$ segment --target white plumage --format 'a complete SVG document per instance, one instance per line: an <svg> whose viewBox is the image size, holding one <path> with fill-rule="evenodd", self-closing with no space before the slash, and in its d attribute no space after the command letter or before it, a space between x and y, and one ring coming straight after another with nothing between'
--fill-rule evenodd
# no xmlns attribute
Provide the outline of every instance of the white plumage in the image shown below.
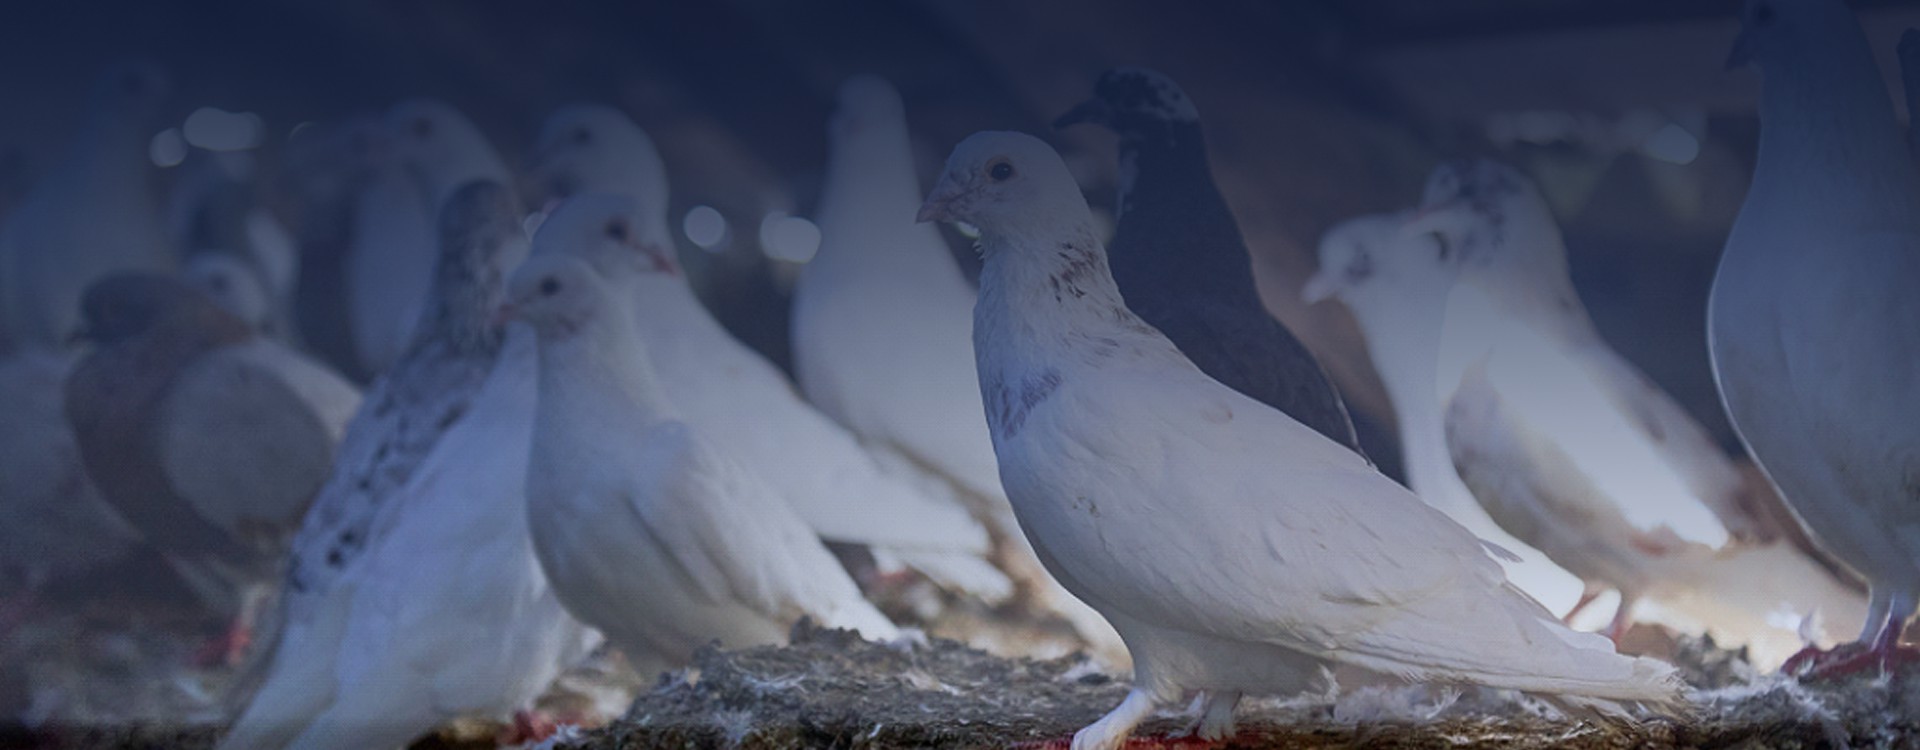
<svg viewBox="0 0 1920 750"><path fill-rule="evenodd" d="M1563 703L1612 712L1622 703L1676 704L1680 690L1671 668L1652 660L1621 657L1600 637L1575 633L1510 585L1475 537L1383 476L1356 455L1295 421L1204 376L1165 338L1127 311L1106 267L1087 206L1058 155L1038 139L1015 133L981 133L959 144L920 215L972 224L981 230L985 268L974 322L978 366L1000 472L1021 523L1042 559L1064 584L1114 623L1135 658L1134 691L1117 710L1075 736L1075 749L1117 747L1154 706L1205 690L1211 701L1203 736L1230 732L1231 707L1242 693L1296 693L1315 666L1330 661L1414 679L1481 684L1547 695Z"/></svg>
<svg viewBox="0 0 1920 750"><path fill-rule="evenodd" d="M1443 399L1436 382L1448 284L1422 279L1380 255L1397 250L1406 214L1361 217L1329 229L1319 245L1321 271L1307 281L1302 294L1310 304L1337 295L1351 310L1365 335L1368 354L1392 401L1409 486L1423 499L1481 538L1513 554L1499 557L1510 581L1554 612L1565 613L1577 604L1585 584L1540 552L1499 526L1461 481L1448 450ZM1434 247L1399 252L1435 252Z"/></svg>
<svg viewBox="0 0 1920 750"><path fill-rule="evenodd" d="M1347 274L1356 307L1379 306L1379 323L1412 323L1413 332L1380 331L1380 345L1425 349L1425 355L1393 354L1388 363L1426 368L1426 388L1435 388L1452 468L1500 525L1588 583L1582 603L1608 588L1621 593L1608 633L1619 634L1643 598L1657 603L1656 618L1689 629L1707 629L1721 642L1751 646L1758 663L1775 665L1801 646L1798 622L1814 613L1850 628L1864 613L1864 599L1851 581L1794 541L1802 536L1763 487L1751 482L1682 407L1606 344L1595 331L1569 280L1562 237L1541 195L1526 177L1503 165L1482 161L1445 165L1434 173L1422 212L1393 240L1365 255L1333 260L1329 274Z"/></svg>
<svg viewBox="0 0 1920 750"><path fill-rule="evenodd" d="M776 366L731 336L700 302L680 272L666 229L666 182L651 144L630 120L607 108L577 107L562 110L543 131L542 164L535 169L546 181L580 189L613 191L571 200L565 209L577 238L554 246L585 254L597 269L632 295L638 332L655 365L661 386L680 415L702 434L731 451L779 492L824 540L867 545L890 553L942 584L995 602L1012 594L1012 582L982 558L988 551L987 533L963 508L929 496L901 477L887 473L847 431L808 404ZM619 221L626 236L608 236L609 224Z"/></svg>
<svg viewBox="0 0 1920 750"><path fill-rule="evenodd" d="M622 294L575 255L562 250L541 255L520 268L509 291L516 314L539 331L540 381L527 506L536 553L569 610L609 635L638 663L659 669L685 665L698 647L715 640L732 649L783 642L792 623L805 615L827 626L854 628L867 638L892 639L899 631L869 603L815 534L776 491L734 461L724 444L710 442L677 418L655 379ZM545 226L536 243L578 240L578 234L554 223L567 220L564 210Z"/></svg>
<svg viewBox="0 0 1920 750"><path fill-rule="evenodd" d="M110 67L95 81L87 115L64 158L9 215L0 233L0 349L10 344L64 348L79 324L81 292L93 281L113 271L167 271L174 265L150 184L151 163L147 153L151 129L170 87L164 74L149 65L132 63Z"/></svg>
<svg viewBox="0 0 1920 750"><path fill-rule="evenodd" d="M376 384L341 448L341 457L296 539L284 599L284 622L260 689L221 746L233 750L292 747L393 747L457 715L506 713L525 706L565 667L578 660L597 638L563 611L532 554L523 505L526 460L532 425L534 363L531 331L505 336L488 319L501 300L504 271L526 254L517 209L507 188L483 181L454 194L442 219L440 255L427 310L407 354Z"/></svg>
<svg viewBox="0 0 1920 750"><path fill-rule="evenodd" d="M1065 592L1041 568L1013 520L997 471L973 363L972 312L975 294L936 227L913 221L920 194L903 103L890 84L875 76L855 76L842 84L831 130L830 164L817 217L823 238L818 255L802 268L794 293L792 336L797 377L808 398L901 471L923 471L934 486L946 485L953 498L995 527L1002 564L1029 587L1039 603L1068 617L1089 643L1115 657L1120 649L1114 634L1095 614Z"/></svg>
<svg viewBox="0 0 1920 750"><path fill-rule="evenodd" d="M1920 599L1920 435L1912 416L1920 413L1920 250L1920 176L1907 154L1881 77L1857 22L1838 0L1754 0L1747 4L1733 62L1752 62L1761 70L1761 136L1754 178L1721 260L1709 305L1709 336L1717 380L1735 427L1793 509L1825 547L1869 581L1870 607L1860 638L1886 659Z"/></svg>
<svg viewBox="0 0 1920 750"><path fill-rule="evenodd" d="M349 318L356 354L364 371L380 373L394 362L408 342L430 285L435 260L434 222L442 203L454 190L471 181L483 179L511 185L511 174L482 133L469 119L445 103L429 100L410 100L393 106L384 121L393 152L391 162L378 169L355 203L353 236L345 259Z"/></svg>

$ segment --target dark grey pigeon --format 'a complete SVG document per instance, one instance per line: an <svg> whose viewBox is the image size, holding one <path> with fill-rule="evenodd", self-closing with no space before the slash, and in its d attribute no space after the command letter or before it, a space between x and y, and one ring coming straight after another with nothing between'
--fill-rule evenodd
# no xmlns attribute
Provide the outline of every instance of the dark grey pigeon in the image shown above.
<svg viewBox="0 0 1920 750"><path fill-rule="evenodd" d="M1212 179L1197 111L1182 90L1162 74L1141 68L1115 68L1100 76L1093 96L1055 121L1056 129L1084 122L1103 125L1119 135L1120 184L1117 232L1108 246L1112 271L1128 308L1163 333L1206 374L1240 392L1277 409L1343 445L1360 452L1352 422L1338 392L1307 348L1265 309L1254 283L1250 255L1234 218Z"/></svg>
<svg viewBox="0 0 1920 750"><path fill-rule="evenodd" d="M389 499L404 487L443 434L460 420L492 370L504 339L491 317L504 299L504 277L525 256L527 244L516 201L508 188L490 181L475 181L456 191L442 208L438 228L439 256L429 302L401 359L374 384L344 438L334 471L312 506L296 538L288 574L284 615L289 625L298 625L346 567L366 548Z"/></svg>

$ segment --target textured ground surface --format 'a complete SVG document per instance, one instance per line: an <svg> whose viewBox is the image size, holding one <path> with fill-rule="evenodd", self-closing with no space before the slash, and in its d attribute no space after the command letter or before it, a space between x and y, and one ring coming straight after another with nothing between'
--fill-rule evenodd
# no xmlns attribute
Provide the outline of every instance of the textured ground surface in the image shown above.
<svg viewBox="0 0 1920 750"><path fill-rule="evenodd" d="M551 745L563 748L929 748L1064 747L1061 741L1117 704L1127 686L1076 655L1047 660L1004 659L937 638L923 646L885 646L802 625L795 630L793 646L732 652L706 648L692 667L643 688L623 718ZM1737 653L1641 630L1629 634L1627 647L1674 660L1692 683L1705 688L1699 714L1684 720L1654 719L1636 727L1592 726L1560 719L1525 699L1489 691L1451 691L1399 686L1357 686L1350 675L1338 700L1326 695L1243 705L1240 734L1226 748L1784 748L1920 746L1920 670L1803 686L1775 677L1757 677ZM156 622L144 630L116 635L89 633L76 622L69 637L55 636L50 625L30 629L31 645L14 638L7 663L17 664L21 647L64 648L92 670L92 679L64 683L79 693L38 697L68 700L61 713L100 721L62 722L37 732L0 730L0 748L206 748L218 735L207 699L223 677L216 672L152 674L139 665L180 659L205 624ZM1144 725L1135 747L1206 747L1204 743L1169 740L1191 720L1176 707ZM572 702L598 689L639 687L614 660L572 676ZM489 749L496 726L478 724L417 743L416 748ZM187 709L188 722L165 729L147 713ZM128 702L125 720L104 720L115 699Z"/></svg>

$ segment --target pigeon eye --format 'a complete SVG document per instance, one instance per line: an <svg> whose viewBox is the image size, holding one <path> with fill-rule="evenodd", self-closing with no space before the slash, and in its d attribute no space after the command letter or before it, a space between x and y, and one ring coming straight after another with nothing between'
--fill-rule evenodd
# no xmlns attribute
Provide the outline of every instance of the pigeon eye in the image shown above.
<svg viewBox="0 0 1920 750"><path fill-rule="evenodd" d="M584 145L588 144L593 140L592 133L589 129L583 127L574 130L570 137L572 142L577 145Z"/></svg>
<svg viewBox="0 0 1920 750"><path fill-rule="evenodd" d="M1765 3L1760 3L1755 5L1752 15L1753 24L1757 27L1763 28L1771 25L1775 17L1775 13L1771 4Z"/></svg>
<svg viewBox="0 0 1920 750"><path fill-rule="evenodd" d="M1003 182L1011 178L1014 174L1014 169L1010 163L1006 161L999 161L989 166L988 171L989 176L995 181L999 182Z"/></svg>
<svg viewBox="0 0 1920 750"><path fill-rule="evenodd" d="M540 293L544 296L551 297L557 295L561 289L562 285L558 279L553 277L548 277L542 280L539 289Z"/></svg>
<svg viewBox="0 0 1920 750"><path fill-rule="evenodd" d="M411 127L414 135L420 138L426 138L432 135L434 128L433 123L429 118L422 117L414 120Z"/></svg>
<svg viewBox="0 0 1920 750"><path fill-rule="evenodd" d="M626 242L628 239L628 228L626 223L622 221L616 221L608 224L606 231L607 236L619 242Z"/></svg>

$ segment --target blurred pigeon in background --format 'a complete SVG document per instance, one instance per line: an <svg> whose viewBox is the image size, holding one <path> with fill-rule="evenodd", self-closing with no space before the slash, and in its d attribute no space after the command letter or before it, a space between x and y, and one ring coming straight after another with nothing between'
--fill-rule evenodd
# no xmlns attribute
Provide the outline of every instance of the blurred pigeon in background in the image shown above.
<svg viewBox="0 0 1920 750"><path fill-rule="evenodd" d="M255 155L245 152L213 152L196 150L181 167L170 197L169 216L173 245L183 252L182 275L194 286L263 335L285 341L298 340L291 321L300 264L299 251L290 233L261 203L255 178Z"/></svg>
<svg viewBox="0 0 1920 750"><path fill-rule="evenodd" d="M1133 653L1136 678L1124 703L1073 738L1075 750L1112 750L1159 706L1201 690L1206 697L1199 737L1216 740L1233 732L1233 709L1243 693L1293 695L1329 661L1418 681L1476 684L1533 693L1574 709L1621 716L1626 703L1672 710L1683 705L1680 680L1663 662L1617 656L1606 639L1574 632L1506 582L1480 540L1391 481L1349 448L1205 375L1157 330L1127 310L1095 237L1092 216L1063 161L1047 144L1026 134L987 132L959 143L920 216L978 226L985 265L974 330L982 383L1001 473L1026 531L1052 572L1114 623Z"/></svg>
<svg viewBox="0 0 1920 750"><path fill-rule="evenodd" d="M545 252L518 270L509 291L512 310L539 333L540 383L528 488L528 509L535 550L562 601L581 619L608 634L646 675L689 664L695 650L714 640L731 649L784 642L793 623L806 616L826 626L855 629L868 639L893 640L900 631L865 598L818 537L775 490L736 462L724 445L708 441L687 423L677 420L652 371L625 298L631 295L598 275L577 250ZM542 227L535 245L596 237L567 224L579 218L598 223L598 216L571 214L564 205Z"/></svg>
<svg viewBox="0 0 1920 750"><path fill-rule="evenodd" d="M1125 656L1114 632L1091 610L1060 588L1046 573L1019 530L1000 487L972 361L971 308L976 295L936 228L913 222L922 189L914 168L904 106L898 93L882 78L862 75L847 79L839 89L839 106L830 125L830 161L817 216L823 239L818 253L801 271L794 293L792 336L798 379L809 399L855 434L898 475L921 475L919 483L988 522L995 533L1000 564L1023 583L1027 597L1042 610L1060 613L1107 661L1121 663Z"/></svg>
<svg viewBox="0 0 1920 750"><path fill-rule="evenodd" d="M355 388L331 371L274 341L259 338L247 325L179 281L151 274L126 272L111 274L88 288L82 301L85 336L95 347L72 369L63 400L87 472L103 495L215 610L239 615L221 651L230 659L243 650L287 543L332 466L336 446L361 397Z"/></svg>
<svg viewBox="0 0 1920 750"><path fill-rule="evenodd" d="M1320 271L1307 282L1302 293L1309 305L1336 296L1351 310L1366 340L1368 353L1392 404L1409 485L1422 500L1446 513L1448 517L1512 556L1498 555L1510 581L1552 611L1565 614L1577 604L1585 586L1582 581L1500 526L1460 480L1447 444L1444 397L1439 391L1438 365L1447 295L1453 287L1447 276L1421 268L1415 255L1425 252L1428 265L1438 264L1438 238L1432 235L1403 236L1407 213L1354 218L1329 230L1319 244Z"/></svg>
<svg viewBox="0 0 1920 750"><path fill-rule="evenodd" d="M0 350L12 346L65 347L78 328L82 291L97 278L114 271L168 271L175 266L150 183L149 139L171 87L165 74L149 63L125 63L108 68L95 82L86 119L75 132L69 152L7 217L0 234Z"/></svg>
<svg viewBox="0 0 1920 750"><path fill-rule="evenodd" d="M370 373L384 372L402 353L430 286L435 255L433 233L436 212L455 189L477 178L511 185L510 173L478 127L451 106L433 100L411 100L395 105L385 116L392 161L360 193L346 266L346 285L355 348L362 368Z"/></svg>
<svg viewBox="0 0 1920 750"><path fill-rule="evenodd" d="M64 386L71 364L65 356L51 352L27 350L0 358L0 430L0 517L7 521L0 524L0 634L4 634L9 617L20 617L45 585L89 572L119 559L137 547L139 537L114 508L106 503L86 474L71 426L62 410Z"/></svg>
<svg viewBox="0 0 1920 750"><path fill-rule="evenodd" d="M1257 291L1248 249L1235 219L1213 180L1197 110L1181 88L1159 72L1124 66L1107 71L1098 79L1093 97L1055 120L1056 129L1084 122L1102 125L1119 135L1120 184L1117 210L1118 224L1110 245L1113 273L1130 310L1164 333L1209 376L1288 415L1357 452L1361 451L1350 417L1338 392L1309 350L1269 312Z"/></svg>
<svg viewBox="0 0 1920 750"><path fill-rule="evenodd" d="M530 331L502 333L491 316L503 299L504 274L527 252L513 193L499 184L480 180L452 194L439 222L439 252L430 298L409 349L375 388L352 426L337 467L297 538L285 596L285 625L261 687L220 747L229 749L396 747L456 715L509 713L526 707L563 669L583 657L597 639L565 613L535 561L526 525L525 472L534 409L534 353Z"/></svg>
<svg viewBox="0 0 1920 750"><path fill-rule="evenodd" d="M551 246L567 252L583 252L600 273L633 297L636 326L667 396L680 416L714 444L723 445L784 496L789 504L825 540L868 546L919 571L940 584L995 603L1012 595L1012 583L984 558L989 551L986 533L965 509L943 501L883 469L846 430L809 405L777 367L733 337L698 300L681 271L666 231L666 177L648 139L626 117L572 120L583 108L561 111L569 126L548 126L543 132L564 142L542 142L535 150L544 157L534 170L549 184L562 183L581 190L635 189L637 193L576 195L569 212L578 216L597 215L598 224L576 218L574 229L585 236ZM605 169L607 160L627 166L625 171ZM590 127L588 140L577 139L580 127Z"/></svg>
<svg viewBox="0 0 1920 750"><path fill-rule="evenodd" d="M1407 241L1380 249L1357 271L1353 261L1326 270L1336 286L1386 285L1356 298L1402 308L1388 320L1415 321L1413 331L1383 332L1381 346L1411 346L1380 361L1413 369L1382 380L1411 379L1421 372L1438 395L1449 454L1459 477L1500 525L1588 583L1577 610L1607 588L1619 591L1620 602L1605 632L1618 637L1632 621L1638 601L1651 598L1690 629L1705 628L1721 642L1749 645L1760 664L1778 663L1801 645L1798 621L1815 613L1848 626L1863 614L1864 600L1844 570L1821 559L1763 485L1748 478L1689 414L1599 337L1573 288L1559 228L1533 181L1503 164L1477 159L1443 165L1431 176L1421 210L1401 230Z"/></svg>
<svg viewBox="0 0 1920 750"><path fill-rule="evenodd" d="M1882 77L1856 20L1839 0L1749 0L1730 64L1753 64L1761 73L1759 154L1751 186L1725 246L1709 303L1709 337L1716 377L1734 425L1761 466L1822 545L1868 579L1870 605L1858 642L1833 654L1810 653L1793 665L1831 674L1913 657L1899 652L1900 637L1920 600L1920 432L1913 423L1920 406L1920 298L1913 291L1920 274L1920 178L1907 154Z"/></svg>

